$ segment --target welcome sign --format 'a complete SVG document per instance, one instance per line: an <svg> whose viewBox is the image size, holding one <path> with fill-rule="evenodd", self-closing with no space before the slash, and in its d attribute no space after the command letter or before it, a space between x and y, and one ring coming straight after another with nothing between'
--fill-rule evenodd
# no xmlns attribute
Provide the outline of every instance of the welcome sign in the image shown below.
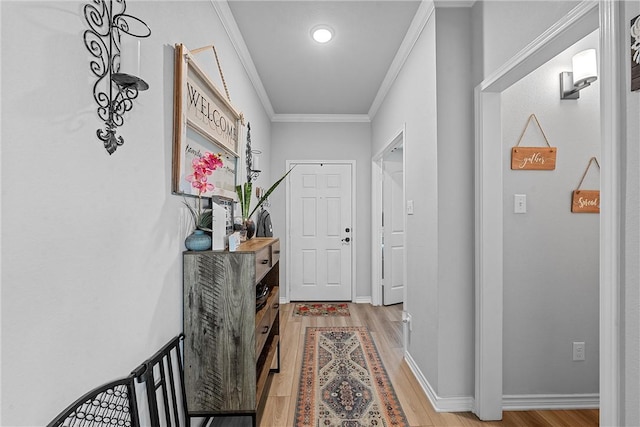
<svg viewBox="0 0 640 427"><path fill-rule="evenodd" d="M201 133L225 147L232 152L236 152L238 144L238 121L234 118L233 113L224 103L220 102L212 91L196 76L187 75L186 87L187 91L186 96L186 111L187 123Z"/></svg>
<svg viewBox="0 0 640 427"><path fill-rule="evenodd" d="M231 104L222 71L218 62L218 68L226 93L226 98L195 60L194 54L205 51L213 51L217 63L217 54L213 45L189 51L183 44L175 44L174 80L174 137L172 167L172 192L176 194L189 195L197 194L185 177L193 173L191 161L207 152L218 154L223 161L223 167L215 170L209 181L215 185L214 191L204 194L205 197L218 196L234 199L239 140L240 140L244 123L244 116Z"/></svg>

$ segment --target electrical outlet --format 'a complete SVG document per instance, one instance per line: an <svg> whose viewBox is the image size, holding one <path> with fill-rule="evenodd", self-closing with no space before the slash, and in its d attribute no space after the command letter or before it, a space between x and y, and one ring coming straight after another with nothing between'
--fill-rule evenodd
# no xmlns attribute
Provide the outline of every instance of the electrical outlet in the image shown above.
<svg viewBox="0 0 640 427"><path fill-rule="evenodd" d="M581 361L585 360L585 342L573 342L573 361Z"/></svg>

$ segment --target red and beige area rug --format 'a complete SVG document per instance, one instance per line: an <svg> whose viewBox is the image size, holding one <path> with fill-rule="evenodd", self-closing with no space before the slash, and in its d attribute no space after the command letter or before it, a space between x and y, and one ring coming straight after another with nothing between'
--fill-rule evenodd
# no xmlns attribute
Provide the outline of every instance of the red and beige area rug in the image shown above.
<svg viewBox="0 0 640 427"><path fill-rule="evenodd" d="M350 313L348 303L296 303L294 310L294 316L350 316Z"/></svg>
<svg viewBox="0 0 640 427"><path fill-rule="evenodd" d="M296 408L295 427L362 427L366 426L389 427L408 427L408 423L367 327L308 327L306 331L301 375Z"/></svg>

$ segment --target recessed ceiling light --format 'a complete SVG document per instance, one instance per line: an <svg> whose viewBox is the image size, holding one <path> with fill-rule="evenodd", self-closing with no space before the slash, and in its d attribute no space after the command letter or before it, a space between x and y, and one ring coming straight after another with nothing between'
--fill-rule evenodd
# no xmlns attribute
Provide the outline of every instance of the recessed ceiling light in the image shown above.
<svg viewBox="0 0 640 427"><path fill-rule="evenodd" d="M311 33L312 37L316 42L321 43L326 43L331 40L333 36L333 32L331 28L325 25L319 25L312 28Z"/></svg>

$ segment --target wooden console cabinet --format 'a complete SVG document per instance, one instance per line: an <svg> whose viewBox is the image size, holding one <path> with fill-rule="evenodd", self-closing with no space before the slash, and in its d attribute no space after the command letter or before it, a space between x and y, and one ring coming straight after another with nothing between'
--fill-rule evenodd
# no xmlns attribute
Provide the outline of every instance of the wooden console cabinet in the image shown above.
<svg viewBox="0 0 640 427"><path fill-rule="evenodd" d="M279 333L279 240L272 238L253 238L241 244L236 252L220 251L184 252L184 369L187 406L190 416L212 416L245 415L252 417L254 426L258 422L273 372L278 372L280 364ZM256 285L260 283L267 283L270 289L266 305L256 311Z"/></svg>

